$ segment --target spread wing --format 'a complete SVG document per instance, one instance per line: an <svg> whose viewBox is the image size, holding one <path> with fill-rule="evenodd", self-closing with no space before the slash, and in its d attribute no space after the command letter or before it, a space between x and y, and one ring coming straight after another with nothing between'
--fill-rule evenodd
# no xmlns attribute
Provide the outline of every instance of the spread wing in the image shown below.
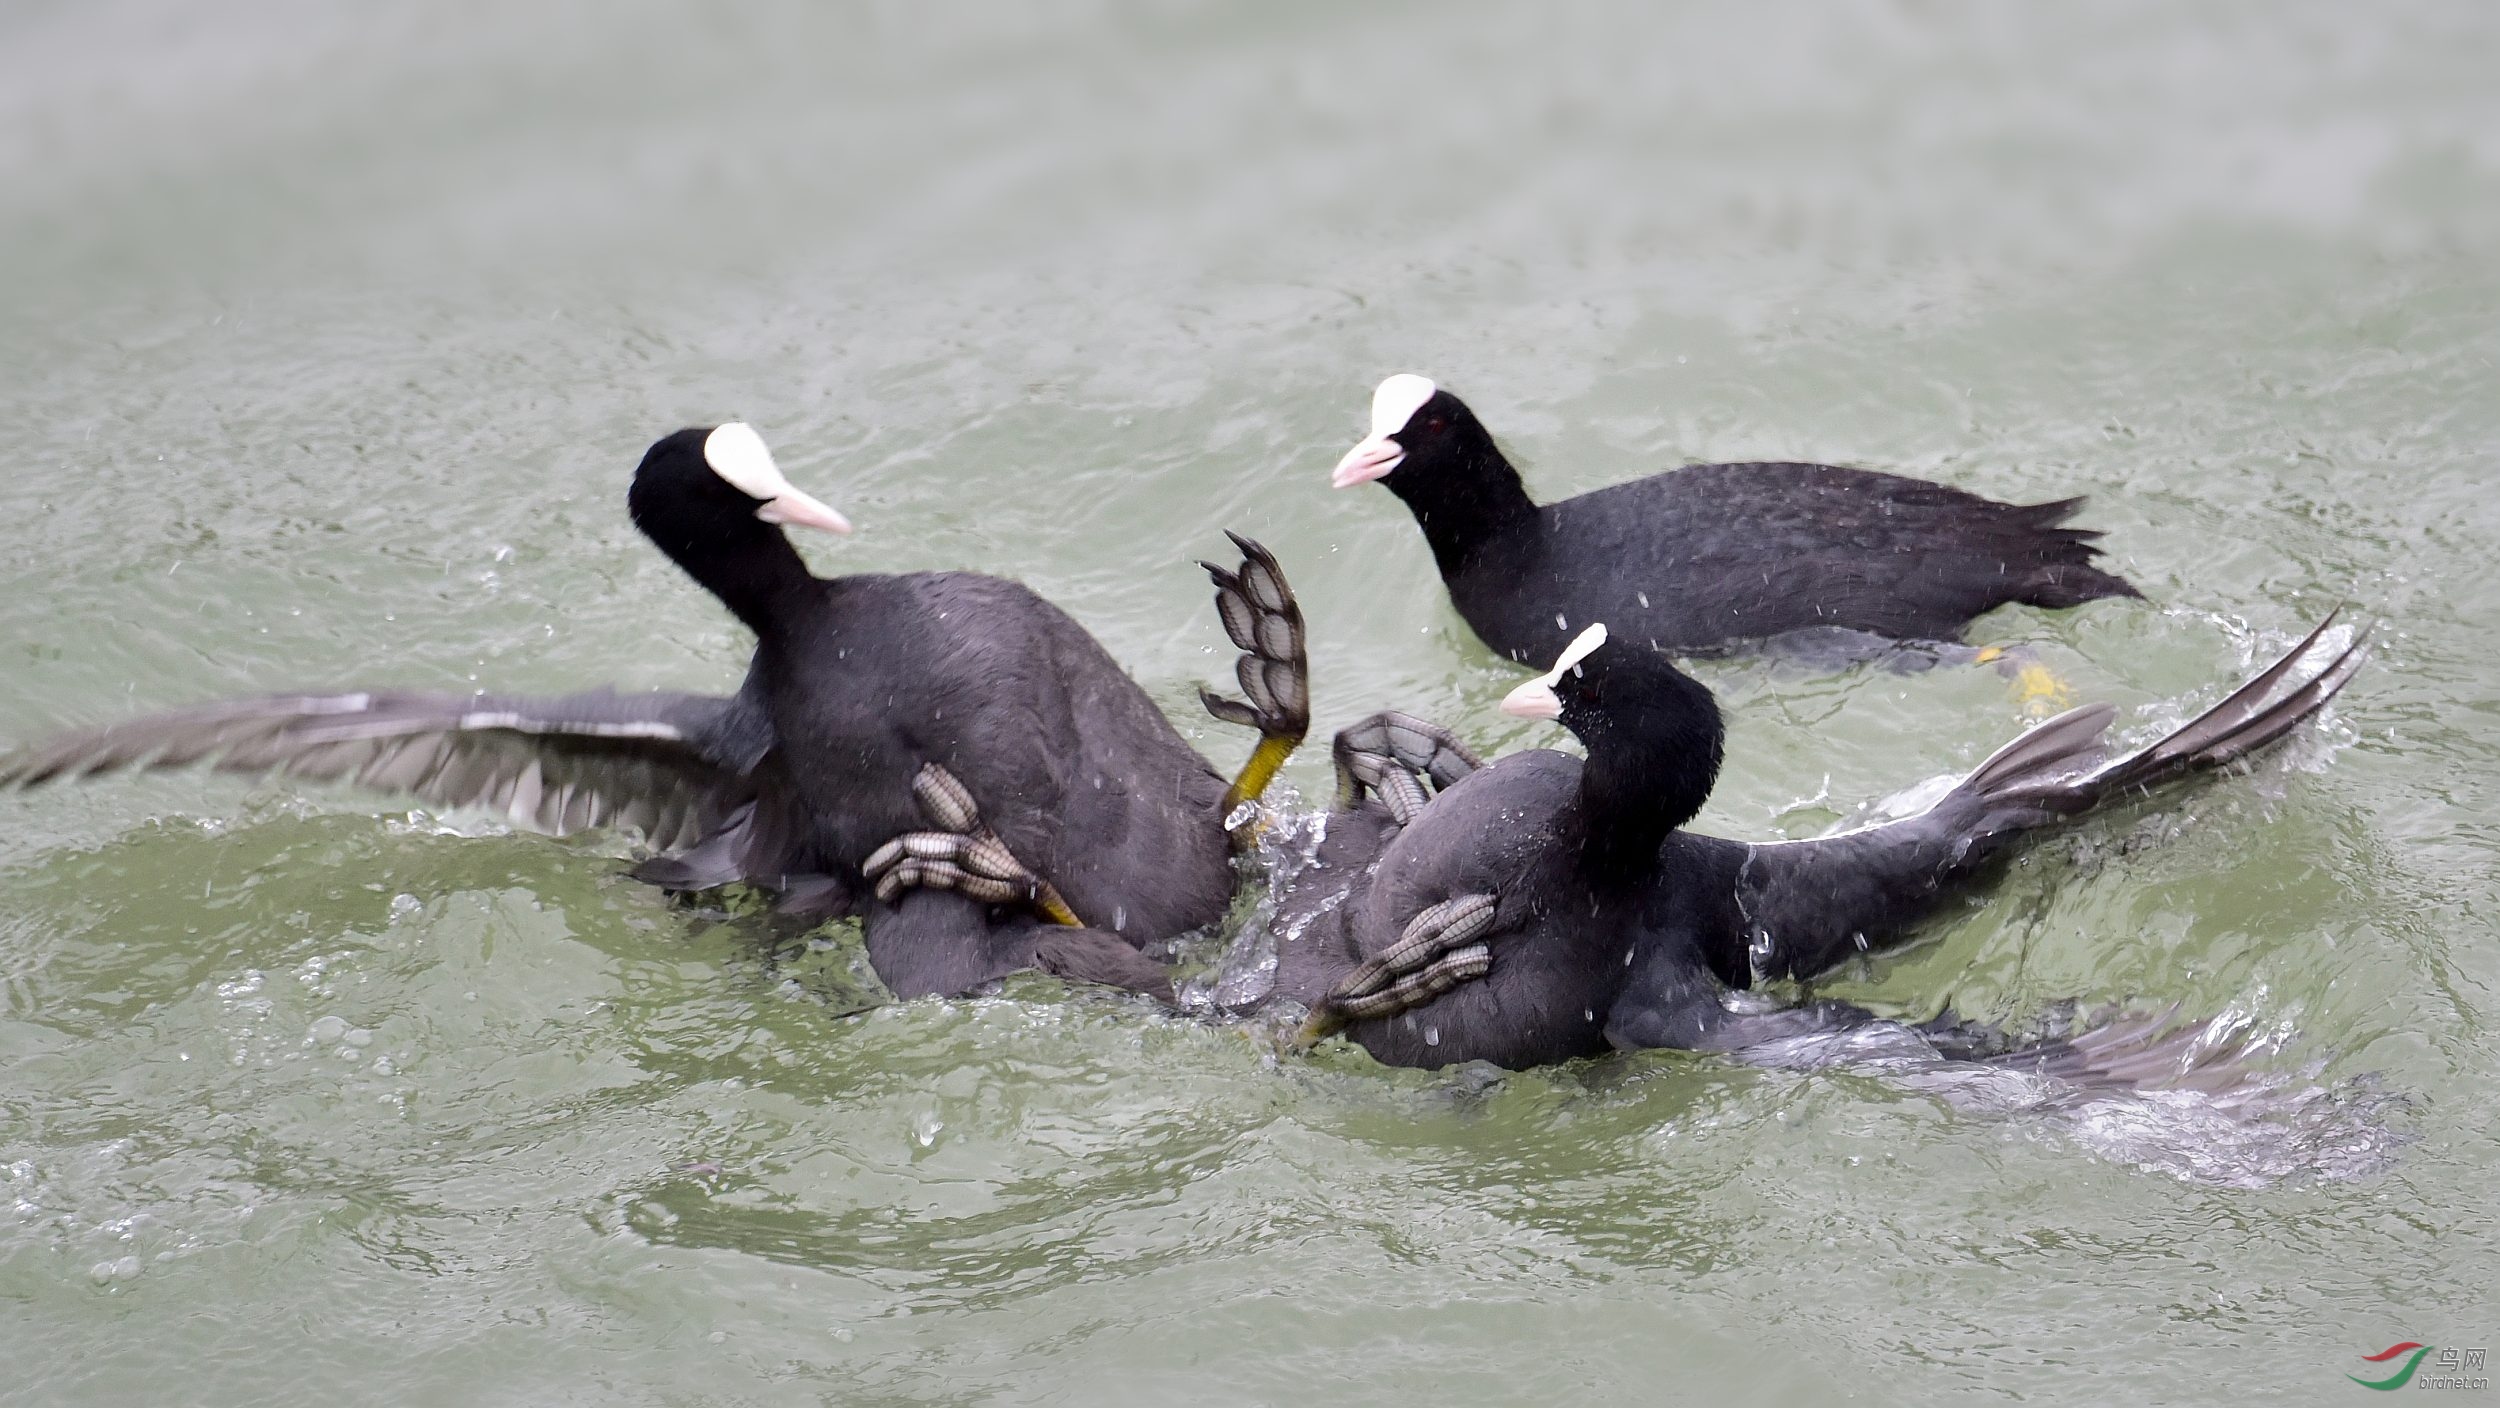
<svg viewBox="0 0 2500 1408"><path fill-rule="evenodd" d="M1808 978L1859 951L1890 946L1962 892L1964 883L2025 836L2121 797L2141 795L2199 771L2214 769L2275 742L2331 702L2367 659L2367 625L2337 646L2324 640L2338 613L2330 612L2308 636L2199 717L2133 753L2110 759L2104 736L2117 711L2106 703L2078 708L2043 723L1997 751L1925 812L1831 836L1746 846L1734 889L1748 938L1767 949L1764 971ZM2325 662L2303 672L2313 652Z"/></svg>
<svg viewBox="0 0 2500 1408"><path fill-rule="evenodd" d="M275 695L205 704L63 735L0 759L0 789L132 769L166 769L201 764L225 772L339 781L410 794L442 807L475 807L501 812L521 826L559 835L599 825L637 829L662 850L685 845L713 830L755 796L750 774L770 742L768 726L748 699L661 692L626 695L605 690L550 698L391 691Z"/></svg>

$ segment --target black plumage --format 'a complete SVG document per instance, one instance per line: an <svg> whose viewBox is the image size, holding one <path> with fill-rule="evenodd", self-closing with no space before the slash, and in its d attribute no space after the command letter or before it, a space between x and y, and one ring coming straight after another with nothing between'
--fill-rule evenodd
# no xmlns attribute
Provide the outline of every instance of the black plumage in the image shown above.
<svg viewBox="0 0 2500 1408"><path fill-rule="evenodd" d="M1588 746L1586 762L1552 750L1523 751L1476 770L1437 769L1438 793L1421 806L1353 786L1314 859L1280 902L1278 992L1312 1007L1311 1034L1340 1029L1385 1063L1432 1066L1479 1058L1512 1068L1633 1047L1742 1050L1869 1024L1871 1013L1833 1001L1780 1009L1744 992L1765 979L1811 977L1856 954L1893 947L1978 882L2025 838L2122 795L2137 795L2270 744L2331 699L2364 659L2358 638L2306 675L2297 668L2327 625L2196 720L2138 752L2110 759L2102 738L2116 711L2105 705L2077 709L2040 725L1989 758L1924 813L1816 840L1751 845L1681 830L1709 791L1721 728L1707 692L1655 652L1613 642L1513 694L1504 707L1558 718ZM2125 1041L2101 1033L2026 1054L2044 1067L2131 1081L2171 1050L2158 1031L2133 1031ZM1430 931L1455 911L1464 922L1442 937ZM1487 897L1492 911L1451 909Z"/></svg>
<svg viewBox="0 0 2500 1408"><path fill-rule="evenodd" d="M1462 401L1418 376L1386 380L1375 395L1372 432L1337 468L1339 486L1377 479L1407 504L1424 533L1452 603L1483 642L1515 662L1550 660L1583 626L1604 620L1618 639L1685 655L1808 630L1841 630L1896 640L1955 641L1973 618L2010 602L2057 609L2139 592L2095 563L2097 532L2066 526L2083 499L2014 505L1899 475L1815 463L1696 464L1539 506L1485 427Z"/></svg>
<svg viewBox="0 0 2500 1408"><path fill-rule="evenodd" d="M174 711L41 743L0 765L0 787L138 766L208 763L224 771L357 781L450 805L491 807L542 831L632 825L664 851L637 868L642 878L678 890L747 882L780 892L789 908L863 917L872 962L897 994L955 993L1026 966L1169 995L1165 972L1135 949L1220 919L1235 888L1225 783L1097 641L1063 611L1016 582L961 571L814 577L781 531L783 523L847 529L839 516L787 485L753 431L734 425L676 432L652 445L634 476L628 503L636 526L757 634L754 662L736 696L597 693L538 699L380 691L282 695ZM943 767L980 806L980 819L1086 923L1055 925L1034 911L921 885L880 898L861 867L888 840L930 827L913 785L925 765ZM1263 755L1299 737L1299 619L1270 559L1259 553L1242 565L1290 615L1289 656L1244 664L1263 692L1240 716L1273 730Z"/></svg>

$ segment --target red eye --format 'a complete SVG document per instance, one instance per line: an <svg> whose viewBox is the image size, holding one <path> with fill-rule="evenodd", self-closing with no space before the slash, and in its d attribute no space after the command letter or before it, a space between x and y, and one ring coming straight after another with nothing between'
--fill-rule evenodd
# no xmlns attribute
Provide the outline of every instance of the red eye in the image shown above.
<svg viewBox="0 0 2500 1408"><path fill-rule="evenodd" d="M1440 430L1446 428L1447 423L1445 418L1437 415L1427 419L1425 427L1429 430Z"/></svg>

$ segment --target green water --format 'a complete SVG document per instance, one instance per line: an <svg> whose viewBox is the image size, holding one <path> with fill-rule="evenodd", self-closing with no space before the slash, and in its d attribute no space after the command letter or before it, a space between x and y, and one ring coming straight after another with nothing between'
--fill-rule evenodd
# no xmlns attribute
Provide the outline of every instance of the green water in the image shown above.
<svg viewBox="0 0 2500 1408"><path fill-rule="evenodd" d="M680 910L617 876L620 841L526 837L322 790L170 776L0 798L0 1398L22 1403L1591 1402L2332 1401L2385 1345L2494 1340L2500 712L2500 48L2481 4L1831 8L1047 5L952 33L915 6L20 2L0 11L1 743L142 708L301 684L728 687L746 642L623 521L624 476L657 433L740 415L862 532L809 550L822 571L968 566L1020 577L1072 610L1226 766L1241 740L1194 718L1193 687L1227 669L1194 559L1238 527L1279 550L1311 613L1322 727L1398 703L1504 747L1548 738L1491 710L1512 679L1458 624L1394 500L1325 488L1379 375L1421 369L1470 397L1549 495L1689 459L1828 458L1928 475L2008 498L2079 494L2148 602L1990 618L2144 733L2218 691L2343 596L2384 622L2379 655L2324 726L2249 776L2051 843L1927 947L1840 986L1889 1010L2025 1020L2061 998L2179 1003L2280 1037L2276 1067L2375 1114L2254 1132L2157 1104L2092 1115L1958 1100L1861 1072L1783 1073L1659 1054L1498 1080L1383 1071L1342 1050L1279 1064L1240 1033L1026 980L989 999L858 1009L857 953ZM1743 661L1708 667L1735 721L1713 828L1798 836L1985 754L2025 717L1989 672L1806 674ZM1307 796L1328 785L1318 749L1286 775Z"/></svg>

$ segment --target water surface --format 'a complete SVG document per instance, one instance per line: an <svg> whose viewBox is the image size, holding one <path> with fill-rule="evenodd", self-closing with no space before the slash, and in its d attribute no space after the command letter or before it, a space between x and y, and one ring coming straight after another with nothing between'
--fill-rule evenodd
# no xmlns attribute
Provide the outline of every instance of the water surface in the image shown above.
<svg viewBox="0 0 2500 1408"><path fill-rule="evenodd" d="M2119 6L2059 17L1980 6L1851 4L1804 23L1747 7L1049 5L956 33L909 7L26 3L0 16L0 415L15 443L0 489L0 740L223 694L311 684L726 688L748 643L625 524L620 495L641 446L672 426L745 416L861 533L808 551L822 571L978 566L1065 603L1226 766L1242 741L1194 717L1194 686L1228 669L1194 559L1240 528L1279 550L1311 614L1322 727L1394 702L1508 748L1549 738L1492 710L1513 679L1456 621L1393 500L1324 487L1379 375L1421 369L1470 397L1549 496L1689 459L1822 458L1919 473L2004 497L2092 496L2089 518L2151 601L1989 618L2145 735L2217 694L2340 598L2383 620L2380 652L2327 725L2246 777L2049 844L1925 946L1834 989L1890 1011L2029 1021L2060 1000L2175 1002L2279 1038L2278 1067L2377 1113L2262 1135L2153 1105L2090 1115L1969 1102L1865 1072L1773 1073L1661 1053L1500 1079L1385 1071L1344 1050L1281 1064L1246 1035L1023 979L989 999L872 1007L855 951L679 909L617 876L620 841L527 837L321 790L191 777L115 781L0 802L0 1310L17 1402L1443 1401L1711 1392L1750 1402L2323 1398L2390 1342L2480 1346L2495 1335L2498 712L2500 52L2476 4ZM1977 761L2025 719L1987 671L1804 673L1741 660L1707 667L1735 722L1710 826L1741 836L1810 835L1870 800ZM1322 749L1287 781L1323 797Z"/></svg>

